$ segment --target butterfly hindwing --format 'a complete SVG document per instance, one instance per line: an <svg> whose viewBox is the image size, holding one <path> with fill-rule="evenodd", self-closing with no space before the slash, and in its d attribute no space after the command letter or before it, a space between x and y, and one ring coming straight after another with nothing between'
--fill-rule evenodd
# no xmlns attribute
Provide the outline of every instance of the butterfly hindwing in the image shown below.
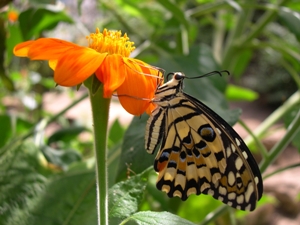
<svg viewBox="0 0 300 225"><path fill-rule="evenodd" d="M146 148L149 153L153 153L156 147L161 142L161 146L154 161L154 168L158 173L157 188L167 193L169 197L177 196L184 200L186 200L190 194L208 194L221 201L235 208L245 210L253 210L262 194L262 179L257 165L249 150L237 133L233 129L233 128L209 108L196 99L182 92L181 88L183 84L176 80L175 75L173 79L159 88L156 94L155 102L158 106L153 112L147 123L146 134Z"/></svg>
<svg viewBox="0 0 300 225"><path fill-rule="evenodd" d="M201 112L205 114L214 125L219 133L222 140L225 152L227 165L224 175L215 189L213 195L214 197L235 208L242 209L251 210L255 209L256 201L260 199L262 195L263 185L260 172L255 160L244 142L231 126L207 106L191 96L184 94L187 99L195 105L196 105Z"/></svg>
<svg viewBox="0 0 300 225"><path fill-rule="evenodd" d="M161 149L158 153L155 160L154 168L159 173L157 186L160 189L168 193L169 197L177 196L185 200L191 194L199 194L209 188L211 184L217 183L225 169L226 163L220 139L216 139L215 143L212 142L212 137L207 137L208 141L204 139L198 134L198 130L201 129L208 134L208 126L204 127L196 127L200 123L195 123L195 121L202 121L204 125L209 122L205 116L200 114L191 116L189 113L193 114L192 110L188 110L186 118L182 117L183 111L179 108L171 108L167 110L167 115L166 115L168 127L162 141ZM185 102L191 106L191 103ZM173 120L173 118L177 118L177 120ZM176 101L177 99L172 100Z"/></svg>

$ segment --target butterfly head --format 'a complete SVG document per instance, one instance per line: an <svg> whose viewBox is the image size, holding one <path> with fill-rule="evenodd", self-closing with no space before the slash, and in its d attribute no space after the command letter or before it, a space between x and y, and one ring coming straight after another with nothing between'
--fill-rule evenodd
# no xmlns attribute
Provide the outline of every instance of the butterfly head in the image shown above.
<svg viewBox="0 0 300 225"><path fill-rule="evenodd" d="M172 80L173 79L178 80L182 80L186 77L184 73L180 72L172 72L167 75L167 79L169 79L169 76L173 76Z"/></svg>
<svg viewBox="0 0 300 225"><path fill-rule="evenodd" d="M172 98L178 94L180 92L182 92L183 84L183 80L185 77L185 75L183 73L179 72L172 72L174 73L170 73L167 75L167 79L170 75L173 75L172 79L169 80L169 81L162 85L157 88L153 102L161 102L168 101L168 99Z"/></svg>
<svg viewBox="0 0 300 225"><path fill-rule="evenodd" d="M184 78L186 78L185 74L181 72L171 72L173 73L169 73L167 76L167 80L169 77L169 76L173 76L171 80L170 80L165 84L169 83L171 86L175 86L182 87L182 85Z"/></svg>

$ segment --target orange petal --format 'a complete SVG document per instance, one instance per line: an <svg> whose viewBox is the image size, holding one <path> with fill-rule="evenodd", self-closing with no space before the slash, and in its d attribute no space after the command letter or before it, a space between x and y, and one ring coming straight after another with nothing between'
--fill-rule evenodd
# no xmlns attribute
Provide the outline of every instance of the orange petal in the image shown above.
<svg viewBox="0 0 300 225"><path fill-rule="evenodd" d="M27 42L23 42L19 44L14 47L13 52L16 56L23 57L28 57L28 52L30 48L34 42L35 41L25 41Z"/></svg>
<svg viewBox="0 0 300 225"><path fill-rule="evenodd" d="M127 75L123 84L119 87L117 91L119 98L120 102L125 109L125 110L134 115L140 115L145 112L146 109L149 108L149 113L155 106L150 102L154 96L158 83L160 79L161 74L159 70L139 60L123 58L126 63L126 73Z"/></svg>
<svg viewBox="0 0 300 225"><path fill-rule="evenodd" d="M125 65L122 59L122 56L117 54L112 54L114 55L107 55L107 56L104 61L96 72L96 75L99 80L104 84L104 90L103 97L108 98L112 96L113 92L117 90L120 85L124 82L126 75Z"/></svg>
<svg viewBox="0 0 300 225"><path fill-rule="evenodd" d="M77 85L81 83L90 76L97 70L104 60L107 54L106 52L102 54L90 48L80 47L81 48L71 49L64 53L58 61L56 66L54 75L54 79L56 83L62 86L73 86Z"/></svg>
<svg viewBox="0 0 300 225"><path fill-rule="evenodd" d="M14 54L18 56L26 56L30 58L32 60L53 60L58 59L69 50L74 49L83 48L70 42L69 42L58 39L52 38L41 38L34 41L29 41L18 44L14 49Z"/></svg>
<svg viewBox="0 0 300 225"><path fill-rule="evenodd" d="M157 106L157 105L151 102L145 112L150 115L152 112Z"/></svg>

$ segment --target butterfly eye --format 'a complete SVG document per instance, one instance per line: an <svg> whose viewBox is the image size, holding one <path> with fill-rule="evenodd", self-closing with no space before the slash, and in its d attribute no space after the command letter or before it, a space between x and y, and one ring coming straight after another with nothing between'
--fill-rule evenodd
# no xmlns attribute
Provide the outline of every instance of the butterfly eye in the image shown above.
<svg viewBox="0 0 300 225"><path fill-rule="evenodd" d="M183 73L179 72L175 73L174 72L174 77L172 77L176 80L182 80L185 76Z"/></svg>

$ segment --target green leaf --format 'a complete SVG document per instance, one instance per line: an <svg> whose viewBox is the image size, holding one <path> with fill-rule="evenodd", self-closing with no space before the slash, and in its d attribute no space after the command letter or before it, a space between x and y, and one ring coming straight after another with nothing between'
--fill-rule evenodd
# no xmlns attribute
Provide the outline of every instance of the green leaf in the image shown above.
<svg viewBox="0 0 300 225"><path fill-rule="evenodd" d="M16 130L16 134L19 135L26 133L32 128L33 128L34 124L31 123L27 120L25 120L21 118L17 117L18 118L13 118L13 124L15 124L16 125L15 130Z"/></svg>
<svg viewBox="0 0 300 225"><path fill-rule="evenodd" d="M37 9L33 8L29 8L21 13L19 16L19 20L20 26L23 36L24 39L26 40L39 37L42 32L48 30L50 30L56 27L59 22L62 22L73 23L73 20L63 12L61 11L57 12L46 9L40 8Z"/></svg>
<svg viewBox="0 0 300 225"><path fill-rule="evenodd" d="M157 173L153 170L149 173L148 180L148 184L146 189L145 196L143 203L141 207L141 211L151 210L158 211L164 211L177 212L177 211L180 206L182 202L182 200L178 198L169 198L166 193L157 189L156 185L157 177L158 177ZM148 200L151 199L151 201Z"/></svg>
<svg viewBox="0 0 300 225"><path fill-rule="evenodd" d="M110 187L115 184L117 175L118 175L118 169L120 162L121 148L121 144L120 142L116 144L109 148L108 153L108 160L107 158L108 166L108 187Z"/></svg>
<svg viewBox="0 0 300 225"><path fill-rule="evenodd" d="M206 45L202 44L202 45L193 46L190 50L189 55L173 55L162 57L161 62L160 60L159 66L169 72L176 72L180 71L184 73L187 77L194 77L214 71L226 69L227 68L221 68L215 61L210 47ZM212 85L221 92L225 92L227 84L227 76L220 76L216 74L215 76L212 76L201 79L199 81L193 80L192 83L198 84L198 89L202 89L204 88L209 90ZM201 83L206 80L210 82L209 87L205 88L207 87ZM186 83L188 83L186 79Z"/></svg>
<svg viewBox="0 0 300 225"><path fill-rule="evenodd" d="M122 181L116 184L111 188L109 190L109 218L118 218L123 219L138 211L138 208L143 198L144 193L147 183L148 174L151 169L149 168L142 173L129 178L125 181Z"/></svg>
<svg viewBox="0 0 300 225"><path fill-rule="evenodd" d="M121 159L118 170L117 177L117 181L125 179L127 177L127 173L128 165L130 165L130 170L136 173L140 173L153 164L154 160L154 156L147 153L144 147L145 130L146 122L149 116L144 114L140 117L134 117L131 123L126 131L124 136L124 140L122 146L122 150L120 158Z"/></svg>
<svg viewBox="0 0 300 225"><path fill-rule="evenodd" d="M211 212L218 208L222 203L211 196L209 195L202 194L199 196L193 195L189 196L189 198L181 204L178 210L177 215L183 218L189 219L191 221L200 223L199 222L201 221Z"/></svg>
<svg viewBox="0 0 300 225"><path fill-rule="evenodd" d="M24 220L27 216L29 207L34 198L41 193L46 182L46 178L45 175L50 173L41 164L42 155L34 145L32 142L18 142L20 144L3 152L0 158L0 210L1 208L0 218L1 224L11 225L18 224L26 224Z"/></svg>
<svg viewBox="0 0 300 225"><path fill-rule="evenodd" d="M231 125L235 124L239 117L241 110L228 110L228 104L224 96L221 92L225 92L227 84L226 76L219 76L217 75L213 76L202 78L198 80L190 80L186 79L184 85L184 92L193 96L213 110ZM175 56L168 58L164 59L162 64L160 66L168 71L176 72L177 71L183 71L187 77L193 77L213 71L217 70L221 70L219 66L215 61L212 54L211 49L206 45L201 45L199 46L194 46L191 50L189 56Z"/></svg>
<svg viewBox="0 0 300 225"><path fill-rule="evenodd" d="M10 91L14 91L14 85L10 77L7 76L7 73L5 67L5 61L4 57L7 51L9 51L9 49L5 49L8 47L6 45L8 38L6 37L10 35L8 34L7 33L4 19L1 16L0 18L0 76L2 84L6 87L6 89ZM7 54L9 54L8 52Z"/></svg>
<svg viewBox="0 0 300 225"><path fill-rule="evenodd" d="M30 0L31 5L38 4L53 4L53 0Z"/></svg>
<svg viewBox="0 0 300 225"><path fill-rule="evenodd" d="M185 84L185 89L184 91L189 94L196 98L215 112L228 123L233 126L237 121L241 112L241 110L240 109L230 110L228 108L228 104L223 94L219 92L216 88L214 88L209 80L205 78L201 78L201 88L199 88L199 84L196 83L198 82L192 81L186 81Z"/></svg>
<svg viewBox="0 0 300 225"><path fill-rule="evenodd" d="M121 148L125 131L125 130L120 124L118 119L116 119L113 123L110 129L108 137L108 173L109 171L108 182L110 188L114 183L115 185L116 178L118 174L118 170L115 168L118 168L120 164ZM127 166L131 165L130 164L123 164L123 169L126 170L126 166Z"/></svg>
<svg viewBox="0 0 300 225"><path fill-rule="evenodd" d="M77 126L73 127L63 128L57 131L50 136L47 142L48 145L50 145L50 144L58 141L69 142L77 138L77 136L81 133L88 130L86 129L88 128L81 126Z"/></svg>
<svg viewBox="0 0 300 225"><path fill-rule="evenodd" d="M245 70L248 66L251 59L252 59L253 51L248 49L240 49L242 50L238 50L238 51L234 57L235 62L234 65L233 71L231 71L234 76L234 77L238 78L242 76Z"/></svg>
<svg viewBox="0 0 300 225"><path fill-rule="evenodd" d="M179 24L183 24L187 29L189 27L189 23L186 18L183 10L179 8L177 4L176 5L173 1L167 0L158 0L158 2L172 13L173 17L177 20Z"/></svg>
<svg viewBox="0 0 300 225"><path fill-rule="evenodd" d="M55 225L59 224L72 225L93 224L97 224L96 201L96 189L94 168L88 168L85 163L80 163L76 166L73 166L71 170L67 172L54 177L49 180L43 192L35 200L34 204L30 205L30 209L26 219L27 223L18 223L21 224L36 225L40 224L47 225Z"/></svg>
<svg viewBox="0 0 300 225"><path fill-rule="evenodd" d="M12 126L10 116L6 115L0 115L0 122L1 126L0 133L0 148L4 146L10 138L12 134Z"/></svg>
<svg viewBox="0 0 300 225"><path fill-rule="evenodd" d="M216 70L221 70L219 65L215 61L210 47L204 44L196 45L191 48L189 55L176 55L162 56L160 61L159 66L169 72L181 71L188 76L197 76ZM210 79L210 77L206 79Z"/></svg>
<svg viewBox="0 0 300 225"><path fill-rule="evenodd" d="M0 115L0 122L1 126L0 133L1 138L0 139L0 148L7 144L10 139L16 136L23 134L33 127L33 124L29 123L29 122L15 116L11 115Z"/></svg>
<svg viewBox="0 0 300 225"><path fill-rule="evenodd" d="M10 22L7 27L8 37L10 38L6 38L6 63L8 66L11 61L13 54L13 50L15 46L23 41L22 35L19 24L17 23L10 24Z"/></svg>
<svg viewBox="0 0 300 225"><path fill-rule="evenodd" d="M289 8L284 7L280 7L278 17L279 15L279 18L286 26L296 37L298 40L299 42L300 40L300 25L299 27L300 21L300 13L296 11L294 11Z"/></svg>
<svg viewBox="0 0 300 225"><path fill-rule="evenodd" d="M122 140L125 132L125 130L121 125L118 119L116 119L113 123L110 129L108 137L108 146L109 148L113 146L113 145L118 143L118 142Z"/></svg>
<svg viewBox="0 0 300 225"><path fill-rule="evenodd" d="M125 224L129 221L134 221L139 225L162 225L160 224L169 225L195 225L195 224L187 220L183 219L178 216L175 215L168 212L157 212L145 211L141 211L143 212L139 212L132 215L121 223L121 224Z"/></svg>
<svg viewBox="0 0 300 225"><path fill-rule="evenodd" d="M230 84L227 86L226 93L226 98L230 100L239 101L239 100L246 101L253 101L257 99L259 95L258 94L257 92L250 90L252 89L244 88L239 86L235 86L235 85Z"/></svg>
<svg viewBox="0 0 300 225"><path fill-rule="evenodd" d="M48 162L52 163L64 169L67 169L69 165L75 162L81 161L81 156L77 151L71 150L58 150L47 146L43 146L42 148L42 152L43 152Z"/></svg>

